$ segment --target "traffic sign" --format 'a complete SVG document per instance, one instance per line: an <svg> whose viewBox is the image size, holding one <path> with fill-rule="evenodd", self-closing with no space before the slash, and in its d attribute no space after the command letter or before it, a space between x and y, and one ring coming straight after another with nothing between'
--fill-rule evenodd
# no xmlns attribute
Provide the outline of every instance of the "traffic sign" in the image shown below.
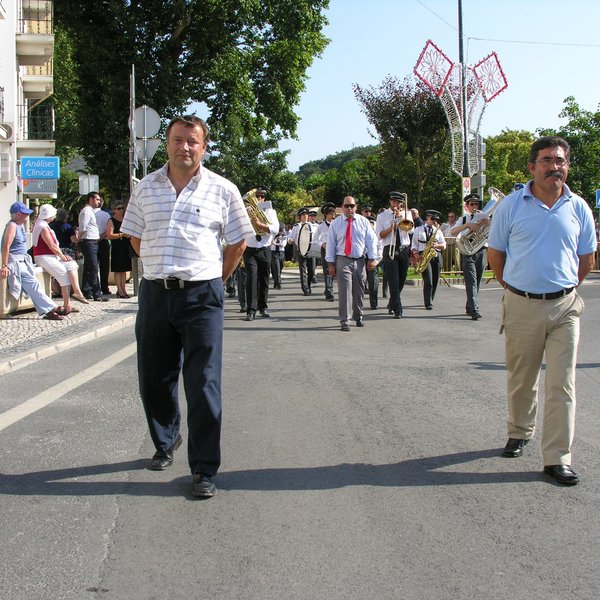
<svg viewBox="0 0 600 600"><path fill-rule="evenodd" d="M24 156L20 158L21 169L20 174L22 179L60 179L60 157L42 156L28 157Z"/></svg>
<svg viewBox="0 0 600 600"><path fill-rule="evenodd" d="M600 208L600 190L596 190L596 208Z"/></svg>
<svg viewBox="0 0 600 600"><path fill-rule="evenodd" d="M99 192L99 176L92 174L87 174L83 175L79 175L79 195L85 195L91 192Z"/></svg>
<svg viewBox="0 0 600 600"><path fill-rule="evenodd" d="M13 134L14 132L12 124L8 123L0 123L0 142L11 142L13 139Z"/></svg>
<svg viewBox="0 0 600 600"><path fill-rule="evenodd" d="M159 114L152 108L144 105L135 109L134 113L135 127L135 134L137 138L148 138L152 137L158 133L160 129L161 122Z"/></svg>

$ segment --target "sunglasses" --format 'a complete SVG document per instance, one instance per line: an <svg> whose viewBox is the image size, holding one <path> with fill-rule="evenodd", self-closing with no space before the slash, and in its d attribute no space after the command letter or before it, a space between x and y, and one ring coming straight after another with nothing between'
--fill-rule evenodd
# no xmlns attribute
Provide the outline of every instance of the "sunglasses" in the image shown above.
<svg viewBox="0 0 600 600"><path fill-rule="evenodd" d="M354 208L357 206L354 204L344 204L343 207L346 208Z"/></svg>
<svg viewBox="0 0 600 600"><path fill-rule="evenodd" d="M124 210L124 207L120 206L122 207L116 207L115 210Z"/></svg>

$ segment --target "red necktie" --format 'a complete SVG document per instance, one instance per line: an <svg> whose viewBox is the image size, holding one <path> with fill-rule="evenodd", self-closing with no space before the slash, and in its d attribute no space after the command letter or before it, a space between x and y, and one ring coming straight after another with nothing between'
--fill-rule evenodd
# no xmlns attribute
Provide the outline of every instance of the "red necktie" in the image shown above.
<svg viewBox="0 0 600 600"><path fill-rule="evenodd" d="M344 249L346 256L350 256L352 253L352 226L353 218L351 217L347 219L347 223L345 241L345 249Z"/></svg>

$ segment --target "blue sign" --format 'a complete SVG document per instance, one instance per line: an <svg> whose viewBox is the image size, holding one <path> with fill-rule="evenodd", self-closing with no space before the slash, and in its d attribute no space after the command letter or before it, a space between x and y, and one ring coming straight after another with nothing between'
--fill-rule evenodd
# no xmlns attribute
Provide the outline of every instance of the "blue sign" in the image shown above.
<svg viewBox="0 0 600 600"><path fill-rule="evenodd" d="M600 190L596 190L596 208L600 208Z"/></svg>
<svg viewBox="0 0 600 600"><path fill-rule="evenodd" d="M60 158L58 157L39 156L35 157L27 157L23 156L20 160L21 170L21 179L60 179Z"/></svg>

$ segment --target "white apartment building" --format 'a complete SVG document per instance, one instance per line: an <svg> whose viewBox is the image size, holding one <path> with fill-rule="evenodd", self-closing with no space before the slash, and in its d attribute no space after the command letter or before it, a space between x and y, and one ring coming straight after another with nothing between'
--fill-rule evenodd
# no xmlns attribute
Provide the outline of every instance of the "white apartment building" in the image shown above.
<svg viewBox="0 0 600 600"><path fill-rule="evenodd" d="M5 223L9 218L8 209L15 200L28 201L28 195L22 193L18 183L21 156L55 156L54 129L54 116L52 106L46 100L53 92L52 60L54 47L53 0L0 0L0 223Z"/></svg>

